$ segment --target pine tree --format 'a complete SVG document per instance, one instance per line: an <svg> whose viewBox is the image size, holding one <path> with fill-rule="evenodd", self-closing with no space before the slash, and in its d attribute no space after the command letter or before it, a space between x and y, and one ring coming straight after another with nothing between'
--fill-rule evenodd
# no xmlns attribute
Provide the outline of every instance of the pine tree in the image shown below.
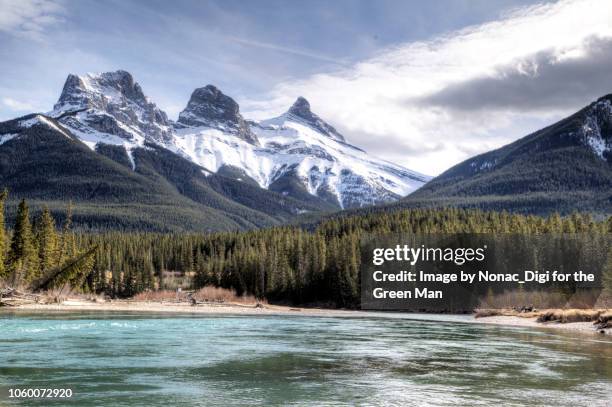
<svg viewBox="0 0 612 407"><path fill-rule="evenodd" d="M40 216L37 220L35 229L38 248L39 264L40 276L48 270L55 266L57 263L58 250L57 245L58 245L57 236L55 229L55 222L48 208L45 206Z"/></svg>
<svg viewBox="0 0 612 407"><path fill-rule="evenodd" d="M604 298L612 299L612 250L609 250L607 257L606 262L602 271L602 280L603 292Z"/></svg>
<svg viewBox="0 0 612 407"><path fill-rule="evenodd" d="M4 189L0 195L0 279L4 279L9 275L6 271L5 264L5 256L7 247L6 243L5 220L4 215L5 203L8 196L8 190Z"/></svg>
<svg viewBox="0 0 612 407"><path fill-rule="evenodd" d="M10 248L7 261L11 272L13 273L13 282L17 285L21 283L28 284L38 275L38 258L31 226L29 218L29 211L26 201L22 200L19 205Z"/></svg>
<svg viewBox="0 0 612 407"><path fill-rule="evenodd" d="M58 252L56 265L60 266L66 261L70 258L75 256L77 252L76 244L74 234L71 229L72 225L72 204L73 203L69 202L66 214L66 218L63 224L60 239L60 243L58 248Z"/></svg>
<svg viewBox="0 0 612 407"><path fill-rule="evenodd" d="M91 272L93 268L95 259L95 254L98 248L95 246L88 250L68 260L60 267L56 267L48 271L38 280L38 284L34 289L40 289L59 288L63 290L65 287L74 288L81 287L86 278Z"/></svg>

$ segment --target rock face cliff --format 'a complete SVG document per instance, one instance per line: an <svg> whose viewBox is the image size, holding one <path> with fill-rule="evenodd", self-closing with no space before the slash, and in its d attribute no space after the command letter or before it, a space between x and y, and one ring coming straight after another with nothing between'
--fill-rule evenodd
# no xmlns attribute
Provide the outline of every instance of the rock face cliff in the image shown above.
<svg viewBox="0 0 612 407"><path fill-rule="evenodd" d="M239 138L255 145L259 144L257 138L252 132L249 126L239 112L239 105L230 97L224 94L212 84L205 87L196 89L192 94L186 107L180 114L177 123L179 128L184 127L205 127L217 129L226 133L234 135Z"/></svg>
<svg viewBox="0 0 612 407"><path fill-rule="evenodd" d="M125 71L118 71L98 74L90 74L82 76L69 75L66 81L59 99L54 107L53 116L64 116L60 121L72 128L81 136L94 141L97 136L113 136L129 141L136 142L140 139L148 139L161 143L171 142L173 132L171 123L164 112L146 98L139 84L135 82L131 74Z"/></svg>

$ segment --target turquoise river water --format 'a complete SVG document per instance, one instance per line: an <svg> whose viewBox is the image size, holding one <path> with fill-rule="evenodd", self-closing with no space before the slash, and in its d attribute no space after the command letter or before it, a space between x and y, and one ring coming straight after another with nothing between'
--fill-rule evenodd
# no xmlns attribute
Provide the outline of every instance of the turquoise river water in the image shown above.
<svg viewBox="0 0 612 407"><path fill-rule="evenodd" d="M0 313L0 405L161 406L306 405L310 406L345 405L427 405L612 406L612 340L594 335L568 334L551 330L535 330L463 323L467 317L445 317L393 314L389 315L367 314L352 318L288 316L213 316L113 314L46 314ZM19 400L8 398L10 388L70 388L73 394L71 399Z"/></svg>

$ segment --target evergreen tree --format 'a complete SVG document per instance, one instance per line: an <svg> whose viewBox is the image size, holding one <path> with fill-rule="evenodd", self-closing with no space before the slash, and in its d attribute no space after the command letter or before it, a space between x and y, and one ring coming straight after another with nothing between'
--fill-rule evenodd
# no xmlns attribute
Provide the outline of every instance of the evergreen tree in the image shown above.
<svg viewBox="0 0 612 407"><path fill-rule="evenodd" d="M56 265L59 266L61 265L70 258L75 256L77 254L76 243L74 234L71 229L72 225L72 204L73 203L69 202L66 213L66 217L62 227Z"/></svg>
<svg viewBox="0 0 612 407"><path fill-rule="evenodd" d="M67 286L71 288L80 288L83 284L86 278L91 273L94 263L96 250L99 249L95 246L88 250L68 260L60 267L56 267L46 272L38 281L39 282L35 289L40 289L59 288L63 290Z"/></svg>
<svg viewBox="0 0 612 407"><path fill-rule="evenodd" d="M0 195L0 279L5 279L8 275L7 271L5 267L5 258L7 246L6 242L5 221L4 215L5 203L8 196L8 190L4 189Z"/></svg>
<svg viewBox="0 0 612 407"><path fill-rule="evenodd" d="M29 210L26 201L22 200L19 205L10 248L7 260L9 268L13 275L13 283L17 285L21 283L28 284L38 276L38 259L35 242L29 217Z"/></svg>
<svg viewBox="0 0 612 407"><path fill-rule="evenodd" d="M603 294L605 298L612 300L612 250L609 250L607 257L606 262L602 271L602 278Z"/></svg>
<svg viewBox="0 0 612 407"><path fill-rule="evenodd" d="M41 275L56 265L58 256L57 249L58 242L55 227L55 222L48 208L44 207L43 211L37 220L35 228L38 248L39 266L39 274Z"/></svg>

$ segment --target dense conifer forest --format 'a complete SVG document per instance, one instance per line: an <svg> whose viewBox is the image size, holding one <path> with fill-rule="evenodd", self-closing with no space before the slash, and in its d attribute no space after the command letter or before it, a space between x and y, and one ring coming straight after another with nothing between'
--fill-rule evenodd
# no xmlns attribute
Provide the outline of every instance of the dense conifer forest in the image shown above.
<svg viewBox="0 0 612 407"><path fill-rule="evenodd" d="M309 230L294 226L279 227L242 232L228 232L208 234L110 233L76 233L71 230L70 210L59 230L48 210L43 210L31 220L26 201L19 205L15 224L5 232L4 217L0 217L0 277L7 283L47 288L70 285L74 290L106 294L112 297L128 297L147 290L183 288L197 288L208 285L234 289L239 294L248 294L275 302L351 307L359 304L361 243L363 236L393 233L505 233L538 234L547 233L611 233L612 217L598 222L586 214L575 214L565 217L555 214L547 217L451 208L447 209L411 209L330 219ZM5 191L1 196L2 214L6 195Z"/></svg>
<svg viewBox="0 0 612 407"><path fill-rule="evenodd" d="M76 237L71 228L72 217L70 204L66 209L65 220L58 231L54 220L48 208L44 207L33 223L30 218L29 207L24 199L18 206L14 224L10 232L5 229L4 209L8 193L6 189L0 195L0 286L7 285L35 290L41 290L58 288L73 287L79 290L87 289L86 279L94 268L94 257L97 247L93 246L82 248L77 247Z"/></svg>

